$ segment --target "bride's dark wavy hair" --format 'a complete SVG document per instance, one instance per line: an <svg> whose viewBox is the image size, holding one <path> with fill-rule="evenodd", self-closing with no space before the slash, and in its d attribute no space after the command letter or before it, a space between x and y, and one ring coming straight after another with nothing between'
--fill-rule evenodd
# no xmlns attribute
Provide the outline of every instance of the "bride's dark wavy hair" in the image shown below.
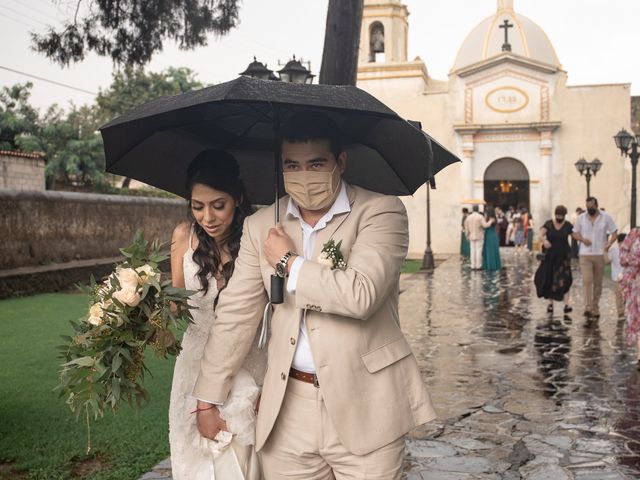
<svg viewBox="0 0 640 480"><path fill-rule="evenodd" d="M199 267L197 274L204 292L208 292L209 284L209 275L213 276L218 272L222 272L225 287L233 273L235 262L239 251L244 219L254 211L248 199L244 185L240 178L238 165L234 157L227 152L215 150L206 150L197 155L187 169L188 215L194 226L194 231L198 239L198 245L193 254L193 259ZM217 243L195 220L191 207L191 194L195 184L200 184L229 194L235 201L237 205L226 242L232 260L223 265L221 252Z"/></svg>

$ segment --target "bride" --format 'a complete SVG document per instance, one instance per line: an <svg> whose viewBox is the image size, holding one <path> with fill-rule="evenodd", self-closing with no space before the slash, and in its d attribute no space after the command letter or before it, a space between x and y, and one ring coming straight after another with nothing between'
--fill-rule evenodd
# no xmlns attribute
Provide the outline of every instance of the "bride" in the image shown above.
<svg viewBox="0 0 640 480"><path fill-rule="evenodd" d="M171 272L173 286L198 291L190 298L194 323L190 324L183 337L182 350L176 361L169 407L169 434L173 479L178 480L259 480L261 475L255 448L255 409L266 366L266 352L251 351L235 380L227 401L220 409L230 433L222 431L214 441L207 440L198 433L195 413L197 400L191 396L199 370L200 362L214 316L214 310L220 291L224 289L233 272L235 259L238 254L244 218L253 213L239 176L239 168L234 158L226 152L208 150L198 155L187 169L187 184L189 195L189 220L180 224L173 231L171 253Z"/></svg>

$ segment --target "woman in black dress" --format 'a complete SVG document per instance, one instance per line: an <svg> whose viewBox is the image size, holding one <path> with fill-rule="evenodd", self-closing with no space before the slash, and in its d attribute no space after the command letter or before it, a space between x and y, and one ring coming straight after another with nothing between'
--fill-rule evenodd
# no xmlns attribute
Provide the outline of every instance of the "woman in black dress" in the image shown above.
<svg viewBox="0 0 640 480"><path fill-rule="evenodd" d="M556 207L554 218L545 222L540 231L543 242L544 257L535 276L535 282L538 296L550 300L547 309L549 313L553 313L553 301L564 301L564 314L572 311L569 301L569 292L572 284L571 261L571 250L569 239L573 230L572 224L566 220L567 208L561 205Z"/></svg>

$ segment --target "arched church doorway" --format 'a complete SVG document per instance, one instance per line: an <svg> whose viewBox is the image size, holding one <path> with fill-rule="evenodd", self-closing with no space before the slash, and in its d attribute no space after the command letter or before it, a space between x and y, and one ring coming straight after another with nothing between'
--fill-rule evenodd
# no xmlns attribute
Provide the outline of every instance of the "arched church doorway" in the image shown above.
<svg viewBox="0 0 640 480"><path fill-rule="evenodd" d="M523 163L513 158L502 158L491 163L485 172L484 179L484 199L486 203L501 208L505 210L512 206L517 208L522 207L530 209L530 186L529 175L527 170Z"/></svg>

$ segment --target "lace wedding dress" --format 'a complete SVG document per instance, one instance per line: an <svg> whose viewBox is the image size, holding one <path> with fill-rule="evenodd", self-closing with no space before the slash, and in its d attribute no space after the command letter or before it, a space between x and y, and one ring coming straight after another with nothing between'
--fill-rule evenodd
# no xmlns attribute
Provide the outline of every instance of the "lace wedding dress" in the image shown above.
<svg viewBox="0 0 640 480"><path fill-rule="evenodd" d="M196 415L191 413L196 407L196 400L191 394L200 369L200 362L214 317L214 302L218 292L215 279L210 280L208 292L203 294L197 274L199 267L194 261L191 245L192 230L189 241L189 248L183 258L183 267L186 289L200 291L190 298L190 304L198 309L192 310L194 323L190 324L183 337L182 350L176 359L169 408L169 436L171 452L172 475L174 480L258 480L262 478L255 448L255 406L263 380L266 367L266 351L253 348L235 379L228 398L220 410L231 433L221 431L214 441L203 438L197 430Z"/></svg>

